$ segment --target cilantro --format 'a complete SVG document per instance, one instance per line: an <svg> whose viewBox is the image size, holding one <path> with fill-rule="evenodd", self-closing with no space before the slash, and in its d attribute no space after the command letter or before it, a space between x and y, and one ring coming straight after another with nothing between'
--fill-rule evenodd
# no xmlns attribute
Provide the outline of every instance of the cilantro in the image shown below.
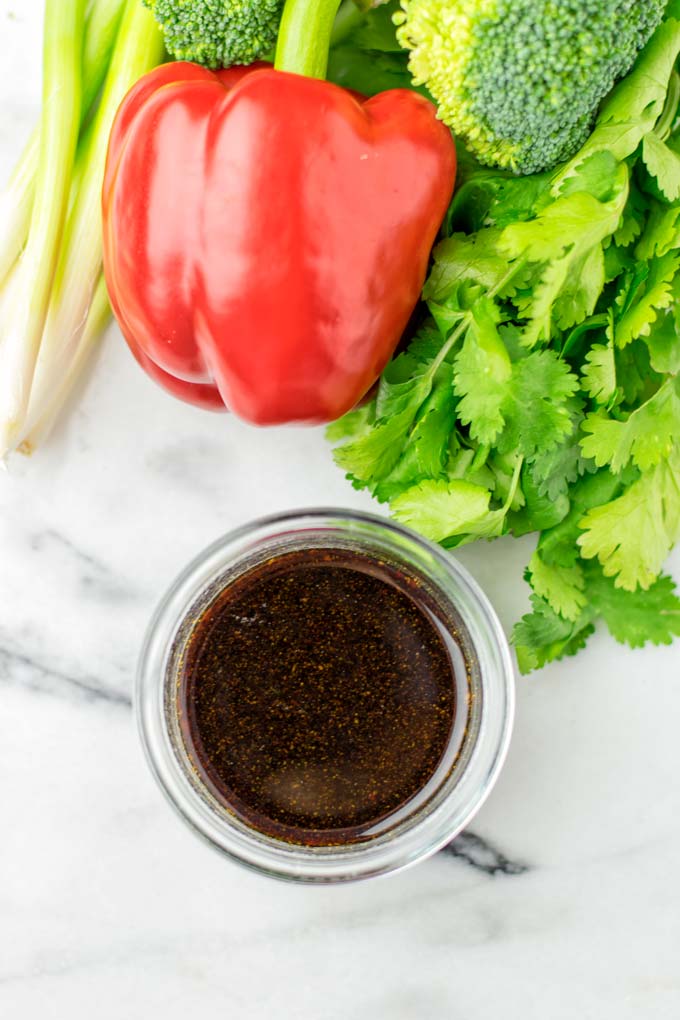
<svg viewBox="0 0 680 1020"><path fill-rule="evenodd" d="M538 543L542 558L547 563L565 566L573 566L579 556L577 541L580 536L580 522L586 512L611 500L617 496L623 487L624 478L618 478L605 469L591 475L586 475L569 489L568 512L557 521L540 529L542 533Z"/></svg>
<svg viewBox="0 0 680 1020"><path fill-rule="evenodd" d="M672 314L667 314L657 319L646 339L646 343L649 353L652 368L658 373L675 375L680 372L680 330L678 320L678 311L677 306Z"/></svg>
<svg viewBox="0 0 680 1020"><path fill-rule="evenodd" d="M569 488L585 471L592 470L591 464L584 458L581 450L578 433L574 432L568 439L552 449L543 449L534 456L529 466L529 470L537 486L538 495L555 502L559 497L567 494Z"/></svg>
<svg viewBox="0 0 680 1020"><path fill-rule="evenodd" d="M680 205L664 206L656 202L652 202L648 217L644 226L643 232L635 249L635 255L637 259L646 261L654 257L659 257L680 246Z"/></svg>
<svg viewBox="0 0 680 1020"><path fill-rule="evenodd" d="M472 281L490 289L500 282L507 271L507 258L503 256L498 247L499 232L488 228L468 237L457 233L441 243L434 251L434 265L424 290L424 297L430 301L437 301L446 298L460 281Z"/></svg>
<svg viewBox="0 0 680 1020"><path fill-rule="evenodd" d="M631 71L603 102L590 137L573 160L551 172L522 177L480 166L461 147L458 184L422 295L433 319L384 370L376 397L328 428L336 459L355 487L367 489L400 520L448 548L478 539L538 532L537 544L524 575L531 588L531 610L516 626L512 637L523 672L578 652L602 620L616 639L636 648L645 642L666 643L680 633L680 601L669 578L660 573L667 554L680 535L680 80L674 69L680 47L680 0L676 0ZM387 16L373 16L355 41L392 60Z"/></svg>
<svg viewBox="0 0 680 1020"><path fill-rule="evenodd" d="M646 590L652 585L673 545L680 537L680 449L676 449L668 458L641 475L621 496L611 502L591 508L581 522L583 533L578 540L582 555L586 558L598 557L606 576L615 576L617 585L632 591L638 586Z"/></svg>
<svg viewBox="0 0 680 1020"><path fill-rule="evenodd" d="M555 497L550 497L547 493L541 494L540 487L536 481L530 465L525 465L521 477L521 491L524 497L524 505L508 516L509 529L516 537L536 531L542 531L553 528L562 522L569 513L570 502L565 492L561 492Z"/></svg>
<svg viewBox="0 0 680 1020"><path fill-rule="evenodd" d="M598 467L608 464L616 474L632 459L636 466L643 470L653 466L671 455L675 443L680 443L680 398L677 379L673 378L663 385L657 393L629 415L625 421L616 420L598 414L588 415L582 427L586 435L580 442L585 456L592 458Z"/></svg>
<svg viewBox="0 0 680 1020"><path fill-rule="evenodd" d="M515 626L512 637L514 643L521 672L526 673L543 666L548 662L574 655L584 647L589 636L594 632L593 615L590 611L582 613L576 621L566 620L553 610L545 600L535 594L531 596L532 612L524 616Z"/></svg>
<svg viewBox="0 0 680 1020"><path fill-rule="evenodd" d="M396 518L434 541L442 541L462 534L477 535L475 529L490 526L499 520L489 508L490 493L481 487L465 481L424 481L409 489L392 501L391 509Z"/></svg>
<svg viewBox="0 0 680 1020"><path fill-rule="evenodd" d="M617 345L623 347L638 337L649 335L652 325L656 321L658 311L668 308L673 300L672 284L680 265L680 251L672 250L643 267L647 270L646 278L635 287L629 280L629 273L624 280L617 302L626 309L615 325L614 336Z"/></svg>
<svg viewBox="0 0 680 1020"><path fill-rule="evenodd" d="M552 350L544 350L535 352L513 366L512 379L503 408L506 425L498 443L500 451L516 450L528 457L534 456L540 451L550 450L574 430L568 400L578 391L578 380Z"/></svg>
<svg viewBox="0 0 680 1020"><path fill-rule="evenodd" d="M634 648L641 647L648 641L657 644L670 644L674 636L680 635L680 600L675 594L675 586L671 578L661 574L647 591L629 592L617 587L598 570L593 570L591 565L586 573L588 599L596 613L602 616L610 631L617 640Z"/></svg>
<svg viewBox="0 0 680 1020"><path fill-rule="evenodd" d="M524 342L529 346L549 337L553 323L561 328L567 328L592 313L604 285L605 271L602 243L618 226L628 196L628 174L624 165L619 165L612 180L613 198L603 203L586 191L568 193L541 209L533 220L513 224L506 227L500 236L500 246L509 258L524 259L541 266L539 280L531 291L517 302L522 317L528 320Z"/></svg>
<svg viewBox="0 0 680 1020"><path fill-rule="evenodd" d="M666 198L672 202L680 198L680 157L676 152L657 137L658 136L651 132L644 136L642 144L642 158L650 174L657 179L659 188Z"/></svg>
<svg viewBox="0 0 680 1020"><path fill-rule="evenodd" d="M620 392L617 383L616 366L613 344L594 344L586 356L582 372L581 386L586 393L600 405L610 406L616 402Z"/></svg>
<svg viewBox="0 0 680 1020"><path fill-rule="evenodd" d="M599 569L591 564L586 564L579 570L577 586L561 585L559 581L547 585L541 575L527 573L527 578L536 588L531 597L532 612L524 616L514 628L513 638L521 671L527 672L580 650L594 631L594 621L600 616L615 639L636 649L648 642L655 644L670 644L673 638L680 635L680 599L675 593L675 586L671 578L661 575L646 592L629 592L616 587ZM572 615L561 615L548 599L565 598ZM548 596L542 597L538 588L548 591Z"/></svg>
<svg viewBox="0 0 680 1020"><path fill-rule="evenodd" d="M508 353L498 332L498 313L493 303L487 298L479 301L472 313L472 321L461 350L454 361L454 390L459 397L458 412L461 422L470 427L470 435L484 445L493 443L505 425L502 408L508 396L509 385L513 370Z"/></svg>
<svg viewBox="0 0 680 1020"><path fill-rule="evenodd" d="M582 568L578 564L568 567L546 564L537 550L530 560L526 575L536 594L544 598L555 612L569 620L576 620L588 603L584 593L585 581Z"/></svg>
<svg viewBox="0 0 680 1020"><path fill-rule="evenodd" d="M615 245L619 250L627 247L643 233L650 202L649 197L641 193L635 185L631 182L628 201L625 206L619 226L613 235ZM607 279L613 279L610 275Z"/></svg>
<svg viewBox="0 0 680 1020"><path fill-rule="evenodd" d="M352 474L356 480L367 483L373 478L380 479L388 475L397 463L420 408L433 388L433 357L417 357L410 351L401 355L387 367L381 381L375 404L375 420L372 427L336 450L335 455L336 462ZM335 436L341 430L336 427Z"/></svg>

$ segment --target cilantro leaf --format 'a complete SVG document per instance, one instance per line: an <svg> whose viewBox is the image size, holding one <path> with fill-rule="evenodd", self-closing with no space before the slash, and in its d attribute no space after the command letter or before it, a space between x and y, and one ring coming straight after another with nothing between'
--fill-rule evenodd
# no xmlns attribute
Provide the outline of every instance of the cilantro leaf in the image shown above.
<svg viewBox="0 0 680 1020"><path fill-rule="evenodd" d="M598 467L608 464L616 474L631 460L642 470L652 467L671 454L675 444L680 442L680 397L676 380L671 378L651 398L630 414L625 421L604 417L600 414L592 414L587 416L582 426L585 435L580 442L585 456L593 459Z"/></svg>
<svg viewBox="0 0 680 1020"><path fill-rule="evenodd" d="M624 487L631 480L624 475L616 476L604 469L590 475L586 475L575 483L569 490L568 511L562 518L550 525L544 526L539 542L539 550L545 563L564 566L573 566L579 558L579 550L576 543L581 533L579 525L585 513L591 509L607 503L619 495Z"/></svg>
<svg viewBox="0 0 680 1020"><path fill-rule="evenodd" d="M537 549L532 556L527 569L527 577L535 593L545 599L553 610L566 619L575 621L588 603L584 592L585 580L582 568L578 564L568 567L546 564Z"/></svg>
<svg viewBox="0 0 680 1020"><path fill-rule="evenodd" d="M524 506L508 515L509 530L516 536L552 528L559 524L569 514L570 502L566 492L560 492L554 498L540 491L540 485L535 480L531 464L524 464L521 475L521 491L524 497Z"/></svg>
<svg viewBox="0 0 680 1020"><path fill-rule="evenodd" d="M594 311L605 284L605 270L604 255L601 245L597 244L569 264L569 273L554 302L552 320L559 329L567 329L589 317Z"/></svg>
<svg viewBox="0 0 680 1020"><path fill-rule="evenodd" d="M620 165L617 169L617 190L614 198L607 202L601 202L586 192L577 192L560 198L543 208L533 220L511 224L502 230L498 247L510 257L518 258L523 257L535 262L541 262L563 259L568 248L574 250L578 256L588 251L616 229L628 195L628 177L624 167Z"/></svg>
<svg viewBox="0 0 680 1020"><path fill-rule="evenodd" d="M582 373L581 386L588 395L600 405L609 406L616 402L620 393L617 383L616 367L613 344L594 344L586 356Z"/></svg>
<svg viewBox="0 0 680 1020"><path fill-rule="evenodd" d="M513 371L509 356L498 332L499 315L492 301L486 297L477 303L472 312L472 321L463 345L454 362L454 391L459 398L458 413L462 424L469 425L471 437L484 444L492 444L506 423L501 410L508 393L508 384Z"/></svg>
<svg viewBox="0 0 680 1020"><path fill-rule="evenodd" d="M629 592L617 586L593 563L587 565L585 573L588 600L596 613L602 616L615 639L634 648L641 647L648 642L655 644L670 644L674 636L680 636L680 599L675 593L675 585L670 577L662 575L645 591Z"/></svg>
<svg viewBox="0 0 680 1020"><path fill-rule="evenodd" d="M578 381L569 368L552 350L536 351L513 365L511 385L502 409L507 424L497 444L502 453L514 450L531 459L538 451L549 451L574 430L569 401L578 391Z"/></svg>
<svg viewBox="0 0 680 1020"><path fill-rule="evenodd" d="M366 433L375 421L375 399L362 406L354 409L326 427L326 438L333 443L344 439L357 438Z"/></svg>
<svg viewBox="0 0 680 1020"><path fill-rule="evenodd" d="M551 450L542 450L536 454L529 464L528 469L536 483L539 496L545 496L550 500L556 500L562 495L566 495L570 487L585 471L594 470L594 466L582 455L579 434L575 431L567 440Z"/></svg>
<svg viewBox="0 0 680 1020"><path fill-rule="evenodd" d="M613 236L615 245L622 249L627 247L644 232L648 209L651 199L631 183L628 199L619 225Z"/></svg>
<svg viewBox="0 0 680 1020"><path fill-rule="evenodd" d="M374 484L373 493L380 502L389 501L405 489L425 478L437 478L444 474L452 443L455 420L455 405L452 384L452 367L444 363L437 374L432 391L419 410L408 441L400 458L390 473L383 479Z"/></svg>
<svg viewBox="0 0 680 1020"><path fill-rule="evenodd" d="M670 644L674 636L680 636L680 599L675 593L675 586L671 578L661 575L647 591L630 592L617 587L596 564L588 563L578 568L582 586L575 589L583 603L581 610L571 602L570 607L576 614L568 618L561 614L536 589L538 576L538 586L547 590L554 600L565 595L559 584L547 582L540 575L527 573L535 590L531 597L532 612L524 616L515 626L512 637L521 671L525 673L580 650L594 631L594 622L602 616L613 638L636 649L649 642L656 644Z"/></svg>
<svg viewBox="0 0 680 1020"><path fill-rule="evenodd" d="M455 234L440 243L433 251L434 265L424 289L423 296L425 300L437 302L446 298L460 281L473 281L488 289L497 286L508 272L508 259L499 248L500 231L492 228L485 228L470 236Z"/></svg>
<svg viewBox="0 0 680 1020"><path fill-rule="evenodd" d="M553 315L557 324L564 328L591 314L604 284L604 264L601 246L604 239L616 230L628 196L628 176L625 166L616 167L614 197L603 203L587 192L575 192L559 198L541 210L533 220L511 224L503 230L498 244L508 257L543 264L539 280L531 292L523 296L516 302L522 317L528 320L524 342L530 347L541 339L549 339Z"/></svg>
<svg viewBox="0 0 680 1020"><path fill-rule="evenodd" d="M656 321L658 312L669 307L673 300L672 283L680 265L680 251L673 250L647 264L649 271L646 280L637 288L629 288L625 298L628 308L615 324L614 337L616 344L620 347L624 347L636 338L649 335L652 325ZM620 296L624 298L623 291Z"/></svg>
<svg viewBox="0 0 680 1020"><path fill-rule="evenodd" d="M657 318L645 340L649 353L652 368L659 373L677 375L680 371L680 330L679 326L680 314L680 309L677 303L678 299L674 289L675 304L673 310Z"/></svg>
<svg viewBox="0 0 680 1020"><path fill-rule="evenodd" d="M398 356L384 371L375 404L375 421L370 429L333 451L336 463L352 475L357 481L365 484L384 478L396 465L419 410L431 392L434 381L432 347L435 346L432 331L427 331L425 347L412 349Z"/></svg>
<svg viewBox="0 0 680 1020"><path fill-rule="evenodd" d="M588 559L598 557L606 577L616 577L616 586L634 590L637 586L647 590L654 582L672 546L680 537L680 450L674 450L670 457L644 473L617 498L612 501L590 509L580 523L583 533L578 540L582 556Z"/></svg>
<svg viewBox="0 0 680 1020"><path fill-rule="evenodd" d="M663 380L652 368L647 338L643 340L636 340L622 349L617 349L615 355L619 385L623 395L623 403L633 405L646 398L657 389Z"/></svg>
<svg viewBox="0 0 680 1020"><path fill-rule="evenodd" d="M680 196L680 156L667 145L652 131L644 136L642 144L642 158L649 172L657 181L659 188L670 202L675 202Z"/></svg>
<svg viewBox="0 0 680 1020"><path fill-rule="evenodd" d="M635 249L635 255L638 260L647 261L655 257L663 256L671 250L680 246L680 205L664 206L650 200L651 208L641 237Z"/></svg>
<svg viewBox="0 0 680 1020"><path fill-rule="evenodd" d="M408 525L434 541L440 542L455 536L474 536L485 533L489 538L492 532L499 533L503 520L503 512L489 510L490 492L469 482L457 480L449 481L426 480L407 490L391 502L391 509L396 519Z"/></svg>
<svg viewBox="0 0 680 1020"><path fill-rule="evenodd" d="M606 202L610 200L616 190L616 184L619 171L619 165L615 156L607 150L603 150L594 153L583 160L571 176L560 179L558 188L553 194L565 197L572 194L585 193L591 195L600 202Z"/></svg>
<svg viewBox="0 0 680 1020"><path fill-rule="evenodd" d="M531 218L548 191L550 174L541 173L520 177L509 175L499 177L492 201L487 213L488 220L494 225L501 228L512 223Z"/></svg>
<svg viewBox="0 0 680 1020"><path fill-rule="evenodd" d="M561 659L575 654L584 647L589 636L594 632L593 613L588 609L579 615L575 621L566 620L554 611L546 601L534 593L531 597L532 612L523 616L513 629L512 641L515 646L520 672L527 673L543 666L548 662Z"/></svg>

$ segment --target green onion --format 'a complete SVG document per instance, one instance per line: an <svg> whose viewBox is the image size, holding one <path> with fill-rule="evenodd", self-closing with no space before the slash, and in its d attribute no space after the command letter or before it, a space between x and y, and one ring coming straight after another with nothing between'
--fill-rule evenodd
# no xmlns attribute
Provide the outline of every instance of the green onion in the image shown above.
<svg viewBox="0 0 680 1020"><path fill-rule="evenodd" d="M70 397L83 375L93 350L110 321L111 313L105 280L102 273L97 282L85 326L77 350L71 359L66 372L53 383L41 404L36 401L30 405L34 412L34 417L29 419L25 435L18 448L23 454L30 454L46 439L55 423L57 416Z"/></svg>
<svg viewBox="0 0 680 1020"><path fill-rule="evenodd" d="M45 436L80 374L108 319L108 304L102 279L101 220L101 190L109 137L115 113L128 90L146 72L158 64L163 56L162 35L152 15L136 0L92 0L83 38L84 0L46 0L43 111L38 141L29 144L8 190L23 210L33 205L27 244L17 263L16 255L24 243L26 226L18 214L0 239L0 269L15 263L0 293L3 315L0 331L0 458L16 448L27 451ZM5 224L0 203L0 227Z"/></svg>
<svg viewBox="0 0 680 1020"><path fill-rule="evenodd" d="M1 287L25 245L28 235L35 190L35 180L38 164L40 129L39 124L31 135L23 153L6 188L0 194L0 285ZM86 18L82 64L82 84L81 123L87 117L98 95L107 72L124 5L126 0L92 0Z"/></svg>
<svg viewBox="0 0 680 1020"><path fill-rule="evenodd" d="M3 320L0 330L0 451L5 452L14 446L27 408L32 379L50 299L50 293L58 258L60 239L68 208L71 175L79 132L81 109L82 47L86 0L47 0L44 25L42 114L34 200L27 246L9 284L10 289L3 307Z"/></svg>
<svg viewBox="0 0 680 1020"><path fill-rule="evenodd" d="M163 54L162 36L152 15L136 0L128 0L98 110L83 140L75 169L76 187L55 280L32 393L24 438L28 437L35 423L44 418L44 407L52 405L54 388L70 375L74 364L80 364L97 339L92 330L85 330L88 314L101 272L102 262L101 237L101 191L109 137L115 113L131 85L159 62Z"/></svg>

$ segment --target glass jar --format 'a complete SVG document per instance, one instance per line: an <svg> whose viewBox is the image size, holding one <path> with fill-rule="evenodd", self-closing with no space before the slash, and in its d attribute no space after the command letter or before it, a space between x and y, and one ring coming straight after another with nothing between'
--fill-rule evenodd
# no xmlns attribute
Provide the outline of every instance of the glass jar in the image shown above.
<svg viewBox="0 0 680 1020"><path fill-rule="evenodd" d="M150 767L171 805L197 834L223 854L255 870L277 878L313 883L334 883L382 875L405 868L433 854L454 838L470 821L488 795L498 775L508 747L514 711L514 671L508 643L490 603L475 582L450 554L404 527L377 516L341 509L316 509L282 514L256 521L224 536L199 555L181 574L164 597L151 622L141 654L137 684L136 710L142 741ZM423 579L439 604L447 609L443 618L450 629L450 648L465 657L467 669L456 669L456 703L466 710L456 712L446 751L429 782L384 825L378 825L359 842L344 845L310 846L289 843L255 830L227 808L202 781L185 745L180 724L178 672L191 630L208 606L235 578L275 555L312 548L341 549L380 559Z"/></svg>

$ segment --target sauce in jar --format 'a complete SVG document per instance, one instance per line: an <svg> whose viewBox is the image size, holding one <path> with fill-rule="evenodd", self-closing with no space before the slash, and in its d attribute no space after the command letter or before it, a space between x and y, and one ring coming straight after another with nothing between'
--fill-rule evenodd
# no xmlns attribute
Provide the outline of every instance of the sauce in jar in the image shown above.
<svg viewBox="0 0 680 1020"><path fill-rule="evenodd" d="M443 759L458 709L455 671L468 669L463 654L439 619L434 599L415 574L357 551L322 547L288 551L255 565L224 586L198 616L185 645L178 675L179 716L183 741L193 769L219 802L248 825L266 835L292 843L328 846L359 842L378 824L394 815L429 782Z"/></svg>

